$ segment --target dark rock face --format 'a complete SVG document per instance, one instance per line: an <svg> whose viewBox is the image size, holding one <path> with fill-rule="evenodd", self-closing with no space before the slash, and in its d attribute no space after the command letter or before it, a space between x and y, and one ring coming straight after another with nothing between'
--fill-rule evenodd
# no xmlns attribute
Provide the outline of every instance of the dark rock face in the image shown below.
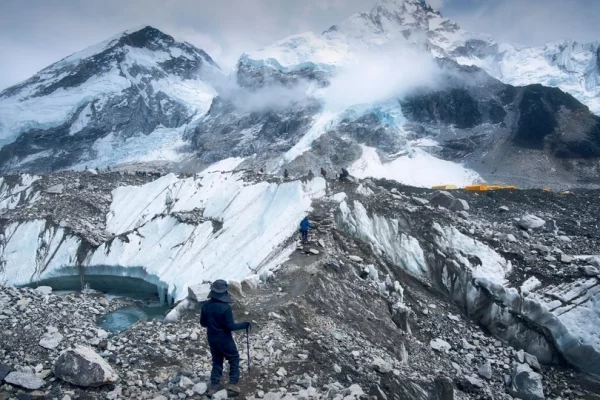
<svg viewBox="0 0 600 400"><path fill-rule="evenodd" d="M520 101L517 105L520 115L514 140L519 146L541 150L547 147L555 156L563 158L583 158L600 157L600 118L590 113L587 108L570 95L555 88L548 88L541 85L531 85L523 88Z"/></svg>
<svg viewBox="0 0 600 400"><path fill-rule="evenodd" d="M250 112L237 109L232 103L217 97L213 102L209 111L200 124L186 135L196 150L201 161L208 164L215 162L228 157L243 157L255 154L260 154L264 157L270 155L278 155L290 149L311 127L313 118L320 109L320 105L314 101L309 101L304 104L298 104L290 110L280 111Z"/></svg>

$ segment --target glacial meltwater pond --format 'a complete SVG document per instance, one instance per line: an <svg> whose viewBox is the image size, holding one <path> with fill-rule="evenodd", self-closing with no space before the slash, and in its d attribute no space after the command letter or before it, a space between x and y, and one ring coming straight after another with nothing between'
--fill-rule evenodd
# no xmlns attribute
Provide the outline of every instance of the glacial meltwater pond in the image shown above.
<svg viewBox="0 0 600 400"><path fill-rule="evenodd" d="M84 286L102 293L107 300L122 299L127 301L129 305L111 312L99 318L98 325L103 329L110 332L121 332L126 330L138 321L155 319L163 320L170 307L163 299L162 303L157 286L151 284L141 279L121 276L91 275L85 275ZM33 287L42 286L49 286L53 288L53 293L57 295L66 295L70 293L82 291L82 280L80 276L65 276L61 277L43 280L29 286Z"/></svg>
<svg viewBox="0 0 600 400"><path fill-rule="evenodd" d="M121 308L105 315L99 322L100 327L105 330L111 332L117 331L120 332L125 331L138 321L156 319L162 320L169 308L158 304L142 305L138 305L130 307Z"/></svg>

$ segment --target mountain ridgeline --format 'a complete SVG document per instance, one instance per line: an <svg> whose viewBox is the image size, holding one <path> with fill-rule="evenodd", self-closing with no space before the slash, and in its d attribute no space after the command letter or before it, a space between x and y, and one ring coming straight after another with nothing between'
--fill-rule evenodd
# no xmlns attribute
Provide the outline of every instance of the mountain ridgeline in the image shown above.
<svg viewBox="0 0 600 400"><path fill-rule="evenodd" d="M311 170L349 168L352 172L368 163L364 152L374 150L383 164L405 157L421 152L461 165L482 180L524 186L600 186L600 119L595 113L600 113L600 45L568 42L536 48L520 48L496 42L487 36L468 33L420 0L384 0L367 13L359 13L317 35L311 33L288 37L266 48L242 55L231 75L223 72L206 52L150 27L125 32L51 65L26 81L0 92L0 171L5 174L17 171L37 172L129 165L193 172L226 158L242 157L241 167L265 169L278 174L285 168L299 175ZM406 76L418 72L424 56L433 63L433 77L405 91L362 99L340 93L339 77L367 62L378 63L381 56L389 57L408 48L415 56L403 57L399 69ZM516 57L545 63L544 75L509 69ZM344 105L332 105L331 98L344 97ZM571 84L581 76L582 87ZM590 60L583 66L582 57Z"/></svg>

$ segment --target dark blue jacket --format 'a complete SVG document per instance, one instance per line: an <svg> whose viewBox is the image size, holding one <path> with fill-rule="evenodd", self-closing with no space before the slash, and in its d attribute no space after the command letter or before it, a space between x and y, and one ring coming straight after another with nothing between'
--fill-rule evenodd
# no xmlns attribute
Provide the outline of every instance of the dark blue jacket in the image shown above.
<svg viewBox="0 0 600 400"><path fill-rule="evenodd" d="M308 219L303 219L300 224L300 229L302 232L306 232L312 228Z"/></svg>
<svg viewBox="0 0 600 400"><path fill-rule="evenodd" d="M236 323L234 322L232 310L231 306L227 303L215 299L211 299L203 304L201 311L201 315L200 322L201 326L207 328L207 334L209 343L226 339L231 339L233 331L248 329L249 324L248 322Z"/></svg>

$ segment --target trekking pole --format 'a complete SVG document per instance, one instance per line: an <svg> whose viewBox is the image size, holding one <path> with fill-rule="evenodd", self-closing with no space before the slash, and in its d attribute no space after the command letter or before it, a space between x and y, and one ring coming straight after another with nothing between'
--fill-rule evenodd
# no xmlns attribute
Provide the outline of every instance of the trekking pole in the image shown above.
<svg viewBox="0 0 600 400"><path fill-rule="evenodd" d="M250 371L251 363L250 358L250 354L249 337L249 333L250 329L249 326L246 330L246 337L247 351L247 355L248 371Z"/></svg>

